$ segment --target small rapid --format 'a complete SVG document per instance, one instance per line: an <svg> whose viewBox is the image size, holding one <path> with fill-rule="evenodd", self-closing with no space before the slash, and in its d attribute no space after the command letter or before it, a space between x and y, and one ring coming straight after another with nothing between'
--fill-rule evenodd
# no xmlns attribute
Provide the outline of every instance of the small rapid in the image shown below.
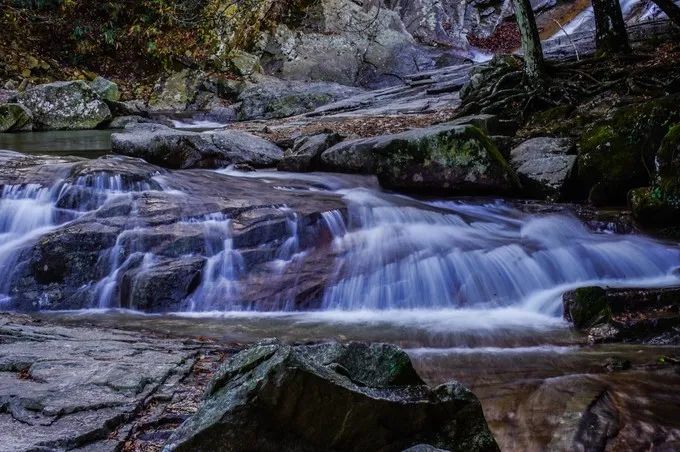
<svg viewBox="0 0 680 452"><path fill-rule="evenodd" d="M589 230L574 217L563 214L528 215L501 201L480 204L455 201L419 203L404 197L387 198L366 190L343 191L349 206L348 223L344 224L337 215L327 215L325 219L335 236L333 246L339 256L334 280L324 294L323 307L328 310L374 310L520 307L529 311L555 316L561 313L560 294L571 288L588 285L631 286L658 286L677 284L680 253L677 248L641 236L600 233Z"/></svg>
<svg viewBox="0 0 680 452"><path fill-rule="evenodd" d="M551 329L561 320L561 293L587 285L658 287L680 284L680 248L637 234L618 234L607 228L592 229L565 208L546 207L536 210L505 200L424 200L383 192L368 178L324 174L296 174L271 171L240 172L233 169L142 176L115 171L115 160L104 160L114 165L79 168L77 172L56 168L49 183L4 185L0 197L0 290L4 306L11 308L18 282L37 272L42 280L59 281L59 263L41 260L45 239L59 248L59 232L65 230L77 238L85 227L84 244L77 241L65 253L83 254L91 262L83 269L89 276L72 276L72 298L79 300L76 306L94 309L137 309L148 312L182 312L205 316L243 312L253 316L277 312L284 316L307 311L311 320L365 323L412 318L437 330L443 324L463 330L470 324L481 330L542 324ZM227 207L220 207L223 197L211 198L201 180L220 186L226 183L269 191L254 207L237 194ZM54 296L64 297L62 291L43 293L39 308L51 305ZM302 206L311 199L322 204L306 211Z"/></svg>

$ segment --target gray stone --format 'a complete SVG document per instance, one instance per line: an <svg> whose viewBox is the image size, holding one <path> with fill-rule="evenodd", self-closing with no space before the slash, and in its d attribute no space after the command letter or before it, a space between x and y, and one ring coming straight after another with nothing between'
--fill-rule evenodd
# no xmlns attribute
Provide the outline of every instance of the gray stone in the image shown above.
<svg viewBox="0 0 680 452"><path fill-rule="evenodd" d="M555 198L563 197L566 193L568 186L577 158L573 141L566 138L539 137L527 140L511 151L510 163L514 167L522 181L528 194L535 196L547 196Z"/></svg>
<svg viewBox="0 0 680 452"><path fill-rule="evenodd" d="M454 451L497 451L498 447L486 424L480 403L473 394L456 381L432 389L425 385L413 369L408 355L393 345L351 343L345 346L336 343L293 347L266 340L234 356L218 371L206 392L206 399L198 412L177 429L164 448L165 452L199 450L228 451L236 445L245 450L313 451L318 450L400 450L417 444L428 443Z"/></svg>
<svg viewBox="0 0 680 452"><path fill-rule="evenodd" d="M376 174L382 186L412 191L431 191L439 193L468 194L493 193L497 194L510 193L517 189L519 185L514 173L497 149L480 130L472 126L439 125L426 128L409 130L398 134L346 141L332 147L323 153L321 157L323 168L336 171Z"/></svg>
<svg viewBox="0 0 680 452"><path fill-rule="evenodd" d="M185 111L194 101L203 78L203 74L197 71L186 69L175 73L156 85L155 89L150 98L148 106L151 111L162 112Z"/></svg>
<svg viewBox="0 0 680 452"><path fill-rule="evenodd" d="M71 81L69 82L58 82L41 85L26 90L18 96L18 102L22 104L32 112L34 128L44 130L75 129L90 129L95 128L112 117L108 107L88 85L83 81Z"/></svg>
<svg viewBox="0 0 680 452"><path fill-rule="evenodd" d="M281 118L300 114L311 111L323 105L358 94L363 91L358 89L333 83L317 82L310 83L296 82L287 82L269 77L259 77L256 84L249 86L242 90L238 98L240 105L238 113L238 120Z"/></svg>
<svg viewBox="0 0 680 452"><path fill-rule="evenodd" d="M106 101L114 117L123 116L136 116L149 117L149 112L148 107L144 101L139 99L127 101L122 102L118 101Z"/></svg>
<svg viewBox="0 0 680 452"><path fill-rule="evenodd" d="M256 56L241 50L233 50L228 54L229 65L230 69L240 76L246 77L262 70L259 64L259 58Z"/></svg>
<svg viewBox="0 0 680 452"><path fill-rule="evenodd" d="M449 122L446 124L457 125L464 125L469 124L475 126L488 135L500 135L504 134L500 126L499 119L496 115L486 114L481 114L477 115L472 115L459 118Z"/></svg>
<svg viewBox="0 0 680 452"><path fill-rule="evenodd" d="M0 132L6 132L29 131L32 129L32 114L27 108L20 104L0 104Z"/></svg>
<svg viewBox="0 0 680 452"><path fill-rule="evenodd" d="M154 122L149 119L142 116L134 115L130 115L128 116L120 116L116 117L108 124L108 128L113 129L121 129L125 128L128 124L149 123Z"/></svg>
<svg viewBox="0 0 680 452"><path fill-rule="evenodd" d="M1 451L69 450L87 447L105 439L113 451L122 447L129 424L137 412L147 405L152 398L163 389L165 383L175 381L188 373L197 356L199 345L189 341L159 339L121 331L76 327L69 328L47 324L22 316L4 314L0 318L0 337L2 341L2 352L0 359L0 428L2 434ZM93 450L104 450L101 443Z"/></svg>
<svg viewBox="0 0 680 452"><path fill-rule="evenodd" d="M0 103L11 103L15 101L18 94L18 91L17 91L13 89L0 89Z"/></svg>
<svg viewBox="0 0 680 452"><path fill-rule="evenodd" d="M120 96L119 89L117 84L111 81L100 76L97 76L94 80L89 83L90 87L95 91L100 98L106 101L114 102L119 100Z"/></svg>
<svg viewBox="0 0 680 452"><path fill-rule="evenodd" d="M320 165L320 157L323 152L344 139L339 134L333 133L323 133L317 135L301 137L295 141L293 147L284 152L284 156L277 168L282 171L295 171L300 172L317 170Z"/></svg>
<svg viewBox="0 0 680 452"><path fill-rule="evenodd" d="M194 132L174 129L158 124L132 124L126 128L125 132L112 134L112 149L114 153L143 158L149 162L169 168L219 168L238 163L246 163L256 167L275 166L283 156L283 151L272 143L249 133L236 130L223 130L204 132Z"/></svg>

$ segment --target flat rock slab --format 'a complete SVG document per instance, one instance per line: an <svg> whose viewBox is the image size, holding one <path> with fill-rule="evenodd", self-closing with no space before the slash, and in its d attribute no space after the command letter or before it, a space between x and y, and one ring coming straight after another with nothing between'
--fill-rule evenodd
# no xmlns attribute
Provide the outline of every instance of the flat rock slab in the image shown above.
<svg viewBox="0 0 680 452"><path fill-rule="evenodd" d="M529 193L536 196L546 196L561 197L566 190L576 162L575 148L572 140L565 138L537 137L525 141L511 151L510 163L515 169Z"/></svg>
<svg viewBox="0 0 680 452"><path fill-rule="evenodd" d="M172 386L189 373L202 346L197 342L173 340L114 330L48 325L25 316L1 314L0 322L0 451L61 450L91 446L95 450L112 450L122 445L134 416L158 393L168 386Z"/></svg>
<svg viewBox="0 0 680 452"><path fill-rule="evenodd" d="M193 168L220 168L232 164L244 163L258 167L275 166L283 156L283 151L273 143L246 132L235 130L220 130L200 133L173 129L159 124L129 124L123 133L112 134L112 151L118 154L142 158L151 163L168 168L180 169Z"/></svg>

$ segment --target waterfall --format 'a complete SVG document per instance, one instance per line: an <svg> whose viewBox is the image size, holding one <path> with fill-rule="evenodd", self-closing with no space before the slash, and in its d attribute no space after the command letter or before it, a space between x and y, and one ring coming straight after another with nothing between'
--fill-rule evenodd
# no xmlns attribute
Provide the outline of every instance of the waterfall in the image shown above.
<svg viewBox="0 0 680 452"><path fill-rule="evenodd" d="M205 230L206 253L208 257L204 266L200 285L190 297L189 306L189 311L201 311L212 310L216 306L225 305L235 309L238 305L239 297L241 289L239 281L245 271L244 261L240 253L233 246L233 234L231 220L222 214L211 214L200 220L188 220L201 223Z"/></svg>
<svg viewBox="0 0 680 452"><path fill-rule="evenodd" d="M337 216L325 215L329 229L335 234L334 247L339 256L335 278L324 293L323 308L329 310L457 309L464 308L488 308L524 305L535 311L557 314L554 299L561 294L554 288L594 284L629 285L670 284L680 282L677 273L680 256L678 249L643 237L591 232L576 219L565 215L532 215L524 214L502 203L478 205L455 202L439 202L419 205L400 205L363 190L349 190L345 195L350 207L348 224L340 228Z"/></svg>

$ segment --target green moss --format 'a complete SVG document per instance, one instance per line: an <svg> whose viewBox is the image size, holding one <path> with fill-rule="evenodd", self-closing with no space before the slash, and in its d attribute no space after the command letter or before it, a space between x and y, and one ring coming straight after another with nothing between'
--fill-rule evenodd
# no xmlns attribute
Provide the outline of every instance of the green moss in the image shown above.
<svg viewBox="0 0 680 452"><path fill-rule="evenodd" d="M668 132L664 137L661 144L656 158L657 168L657 182L661 189L670 194L680 195L680 123L671 126Z"/></svg>
<svg viewBox="0 0 680 452"><path fill-rule="evenodd" d="M573 114L575 107L571 105L561 105L541 112L535 113L530 119L524 129L522 136L526 137L535 136L572 136L575 130L583 126L584 118L578 115Z"/></svg>
<svg viewBox="0 0 680 452"><path fill-rule="evenodd" d="M392 141L390 145L380 149L384 156L377 171L384 176L389 174L389 179L395 181L406 181L410 179L413 184L417 185L428 180L439 180L445 188L447 184L444 172L454 171L458 180L464 179L465 183L476 184L488 179L509 181L513 188L520 188L519 179L500 152L487 136L479 128L469 125L465 125L442 130L441 132L428 134L418 138L407 137Z"/></svg>
<svg viewBox="0 0 680 452"><path fill-rule="evenodd" d="M653 173L655 155L669 126L680 119L680 109L676 108L680 100L680 95L675 95L621 108L609 119L596 123L583 134L579 143L578 176L586 191L598 184L598 193L604 193L608 199L597 200L601 202L622 202L628 190L636 187L650 185Z"/></svg>
<svg viewBox="0 0 680 452"><path fill-rule="evenodd" d="M583 287L575 290L572 295L567 307L569 316L573 322L574 326L580 329L587 328L600 324L606 323L611 320L611 311L606 299L606 291L600 287Z"/></svg>

